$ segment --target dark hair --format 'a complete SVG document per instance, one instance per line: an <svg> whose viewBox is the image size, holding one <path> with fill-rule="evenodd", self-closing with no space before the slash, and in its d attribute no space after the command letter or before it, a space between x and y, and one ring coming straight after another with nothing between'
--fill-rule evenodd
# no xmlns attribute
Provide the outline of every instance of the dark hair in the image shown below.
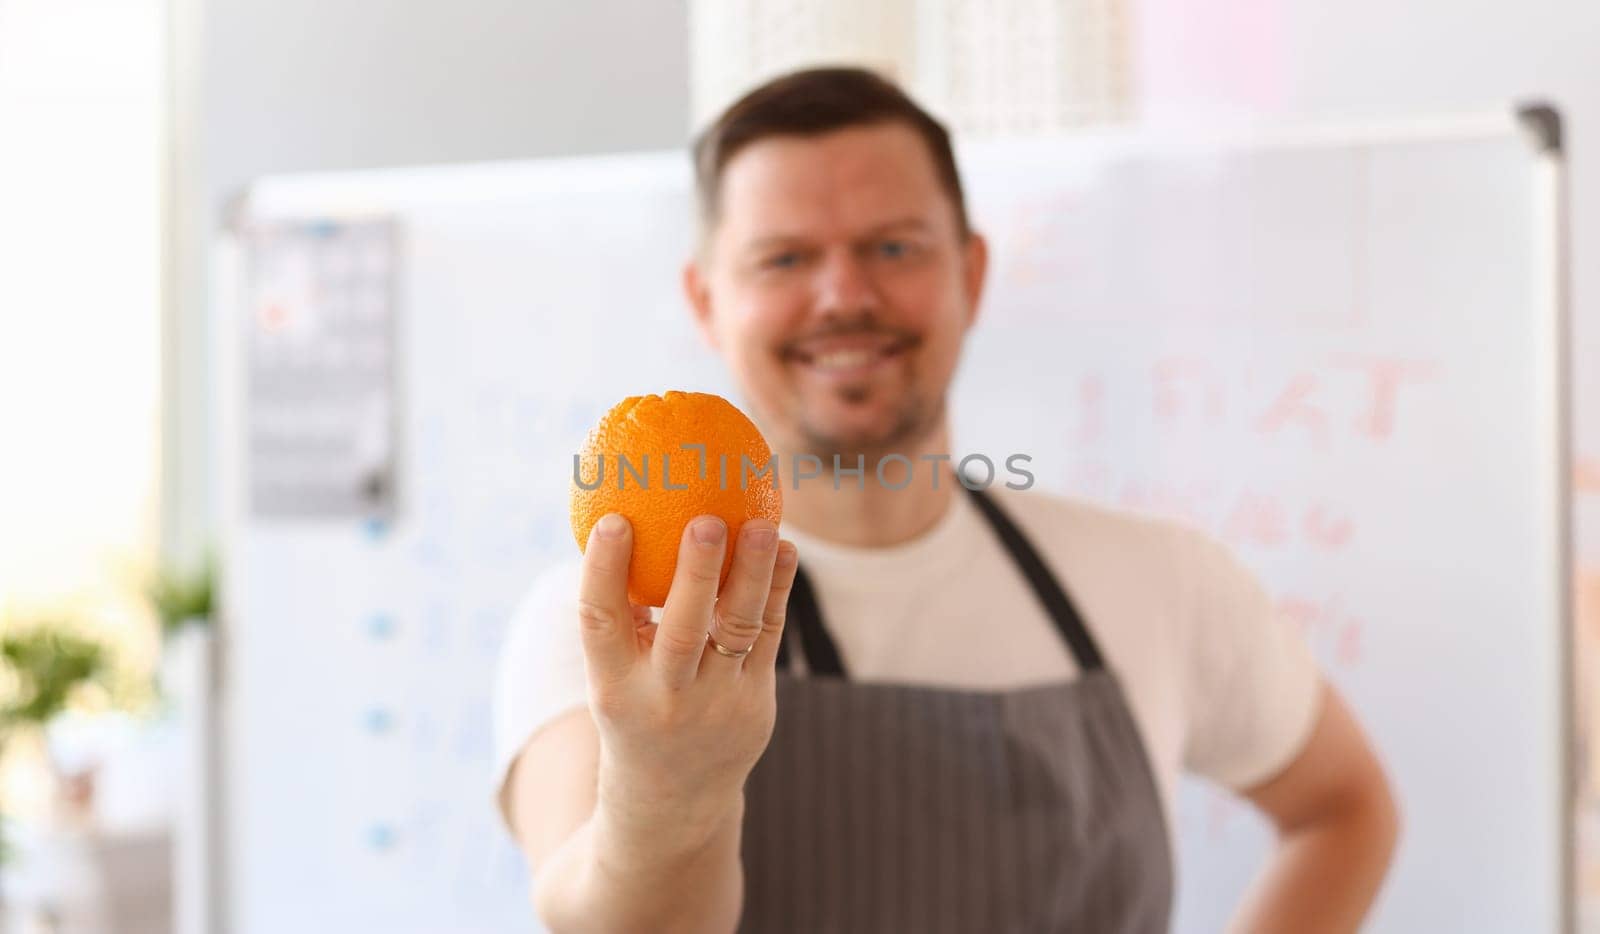
<svg viewBox="0 0 1600 934"><path fill-rule="evenodd" d="M953 203L959 232L964 238L970 231L964 196L948 130L893 83L868 69L852 67L824 67L796 71L768 81L737 100L695 138L692 147L701 229L710 230L720 210L722 173L729 162L743 148L763 138L778 136L813 136L845 128L897 122L912 128L926 144L941 184Z"/></svg>

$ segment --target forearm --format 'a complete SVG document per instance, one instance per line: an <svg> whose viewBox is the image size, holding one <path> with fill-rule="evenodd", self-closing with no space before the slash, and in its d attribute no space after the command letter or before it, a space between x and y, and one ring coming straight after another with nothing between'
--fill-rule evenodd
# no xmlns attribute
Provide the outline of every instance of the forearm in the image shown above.
<svg viewBox="0 0 1600 934"><path fill-rule="evenodd" d="M539 916L554 934L657 932L731 932L736 928L742 907L743 874L740 853L743 806L742 797L719 822L702 833L648 831L633 828L599 808L549 859L537 881L534 897Z"/></svg>
<svg viewBox="0 0 1600 934"><path fill-rule="evenodd" d="M1393 853L1398 832L1398 817L1386 797L1355 806L1282 834L1272 859L1244 903L1231 930L1253 934L1273 932L1357 932L1379 890Z"/></svg>

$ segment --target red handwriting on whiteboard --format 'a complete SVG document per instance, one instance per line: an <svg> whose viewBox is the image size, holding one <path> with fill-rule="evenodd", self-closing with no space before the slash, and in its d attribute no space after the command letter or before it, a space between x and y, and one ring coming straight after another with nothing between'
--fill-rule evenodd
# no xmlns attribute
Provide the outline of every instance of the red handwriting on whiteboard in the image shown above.
<svg viewBox="0 0 1600 934"><path fill-rule="evenodd" d="M1222 534L1225 539L1235 542L1247 542L1257 545L1271 547L1281 546L1287 542L1290 536L1289 523L1281 501L1274 496L1245 492L1239 498L1225 521Z"/></svg>
<svg viewBox="0 0 1600 934"><path fill-rule="evenodd" d="M1220 423L1225 415L1225 392L1223 383L1212 371L1209 363L1201 357L1176 357L1157 361L1153 368L1154 390L1154 414L1158 421L1173 422L1183 415L1185 398L1197 393L1200 398L1199 410L1210 424Z"/></svg>
<svg viewBox="0 0 1600 934"><path fill-rule="evenodd" d="M1277 435L1293 425L1305 430L1311 438L1320 444L1327 441L1327 413L1316 403L1317 377L1308 373L1296 374L1264 412L1256 420L1254 428L1263 435Z"/></svg>
<svg viewBox="0 0 1600 934"><path fill-rule="evenodd" d="M1586 767L1581 770L1584 775L1584 787L1579 790L1586 801L1600 802L1600 566L1579 567L1575 583L1576 590L1577 642L1576 660L1579 709L1588 715L1579 719L1581 744L1588 749Z"/></svg>
<svg viewBox="0 0 1600 934"><path fill-rule="evenodd" d="M1348 544L1354 533L1354 525L1349 517L1319 503L1307 510L1302 525L1304 535L1307 541L1330 550L1336 549Z"/></svg>
<svg viewBox="0 0 1600 934"><path fill-rule="evenodd" d="M1394 435L1399 421L1401 388L1435 379L1438 368L1429 362L1382 356L1341 355L1332 362L1337 370L1355 372L1364 377L1364 386L1350 424L1357 436L1383 442ZM1328 439L1330 394L1324 391L1324 379L1332 381L1331 376L1319 377L1317 373L1303 372L1293 376L1256 420L1255 428L1262 435L1275 436L1291 428L1299 428L1320 445ZM1348 392L1338 394L1340 399L1348 398Z"/></svg>
<svg viewBox="0 0 1600 934"><path fill-rule="evenodd" d="M1600 457L1584 457L1580 456L1575 470L1574 483L1574 488L1576 492L1588 494L1600 494Z"/></svg>
<svg viewBox="0 0 1600 934"><path fill-rule="evenodd" d="M1069 231L1065 222L1078 208L1079 197L1071 192L1056 192L1037 199L1031 199L1018 205L1013 212L1010 225L1011 238L1007 245L1009 276L1015 283L1023 286L1046 284L1060 276L1070 280L1075 264L1071 258Z"/></svg>
<svg viewBox="0 0 1600 934"><path fill-rule="evenodd" d="M1421 382L1434 378L1437 367L1425 362L1376 356L1367 357L1347 356L1339 359L1339 365L1364 372L1369 378L1370 404L1368 410L1357 417L1354 423L1357 432L1373 439L1386 439L1394 433L1397 418L1399 390L1407 382Z"/></svg>
<svg viewBox="0 0 1600 934"><path fill-rule="evenodd" d="M1289 506L1277 495L1247 490L1239 491L1220 522L1212 527L1217 535L1229 544L1266 548L1282 547L1298 541L1324 551L1335 551L1348 545L1355 535L1355 523L1348 513L1323 500L1300 506Z"/></svg>
<svg viewBox="0 0 1600 934"><path fill-rule="evenodd" d="M1273 439L1305 439L1320 448L1340 436L1381 443L1397 435L1409 421L1418 420L1416 390L1439 378L1438 364L1390 355L1336 355L1298 370L1273 372L1194 354L1164 356L1154 361L1145 377L1096 370L1077 375L1079 443L1108 440L1108 418L1145 413L1154 425L1167 432L1196 427L1214 429L1236 425Z"/></svg>
<svg viewBox="0 0 1600 934"><path fill-rule="evenodd" d="M1150 480L1133 477L1119 478L1103 461L1087 460L1075 464L1065 475L1067 489L1076 495L1125 508L1185 521L1206 530L1229 545L1273 549L1300 545L1327 553L1347 548L1357 536L1357 524L1348 510L1325 498L1300 503L1286 496L1249 488L1225 491L1201 478L1182 481Z"/></svg>
<svg viewBox="0 0 1600 934"><path fill-rule="evenodd" d="M1276 609L1281 619L1287 624L1293 626L1320 656L1342 667L1353 667L1359 665L1364 657L1365 622L1345 610L1342 600L1337 596L1317 600L1295 595L1283 595L1276 600Z"/></svg>

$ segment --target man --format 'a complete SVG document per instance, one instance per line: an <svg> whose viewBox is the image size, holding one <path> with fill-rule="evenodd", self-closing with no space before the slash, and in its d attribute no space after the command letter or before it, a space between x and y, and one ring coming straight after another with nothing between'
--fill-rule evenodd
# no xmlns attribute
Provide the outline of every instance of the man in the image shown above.
<svg viewBox="0 0 1600 934"><path fill-rule="evenodd" d="M658 622L625 597L631 530L619 516L599 524L581 564L544 574L519 612L501 664L496 732L505 768L500 804L536 875L536 909L553 931L1161 931L1168 925L1172 890L1170 823L1176 776L1188 768L1237 791L1276 824L1280 846L1238 915L1243 930L1345 931L1357 928L1385 875L1398 818L1379 764L1349 711L1272 611L1262 588L1219 546L1187 528L1034 492L972 492L935 458L950 453L945 397L983 288L988 248L969 223L946 131L892 85L860 69L816 69L777 79L736 102L696 143L702 241L683 278L701 332L722 354L782 465L803 453L864 470L868 482L785 484L784 533L752 520L731 543L720 520L699 518L685 530L672 590ZM719 593L716 578L725 548L734 548L734 570Z"/></svg>

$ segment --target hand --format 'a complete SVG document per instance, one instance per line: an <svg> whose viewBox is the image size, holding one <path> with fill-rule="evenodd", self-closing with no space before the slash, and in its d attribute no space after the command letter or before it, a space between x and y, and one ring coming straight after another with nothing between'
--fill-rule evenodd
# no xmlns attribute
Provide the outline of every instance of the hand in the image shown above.
<svg viewBox="0 0 1600 934"><path fill-rule="evenodd" d="M610 827L665 849L691 849L742 808L744 782L770 740L775 720L775 665L789 594L798 564L794 544L779 540L775 525L761 518L743 523L730 573L720 596L717 591L727 536L726 523L714 516L698 516L684 530L674 577L659 623L650 622L650 609L629 604L626 580L632 545L631 527L621 515L604 516L592 531L584 554L579 612L587 669L590 709L601 741L597 816ZM720 655L708 641L708 633L729 650L753 649L742 659Z"/></svg>

